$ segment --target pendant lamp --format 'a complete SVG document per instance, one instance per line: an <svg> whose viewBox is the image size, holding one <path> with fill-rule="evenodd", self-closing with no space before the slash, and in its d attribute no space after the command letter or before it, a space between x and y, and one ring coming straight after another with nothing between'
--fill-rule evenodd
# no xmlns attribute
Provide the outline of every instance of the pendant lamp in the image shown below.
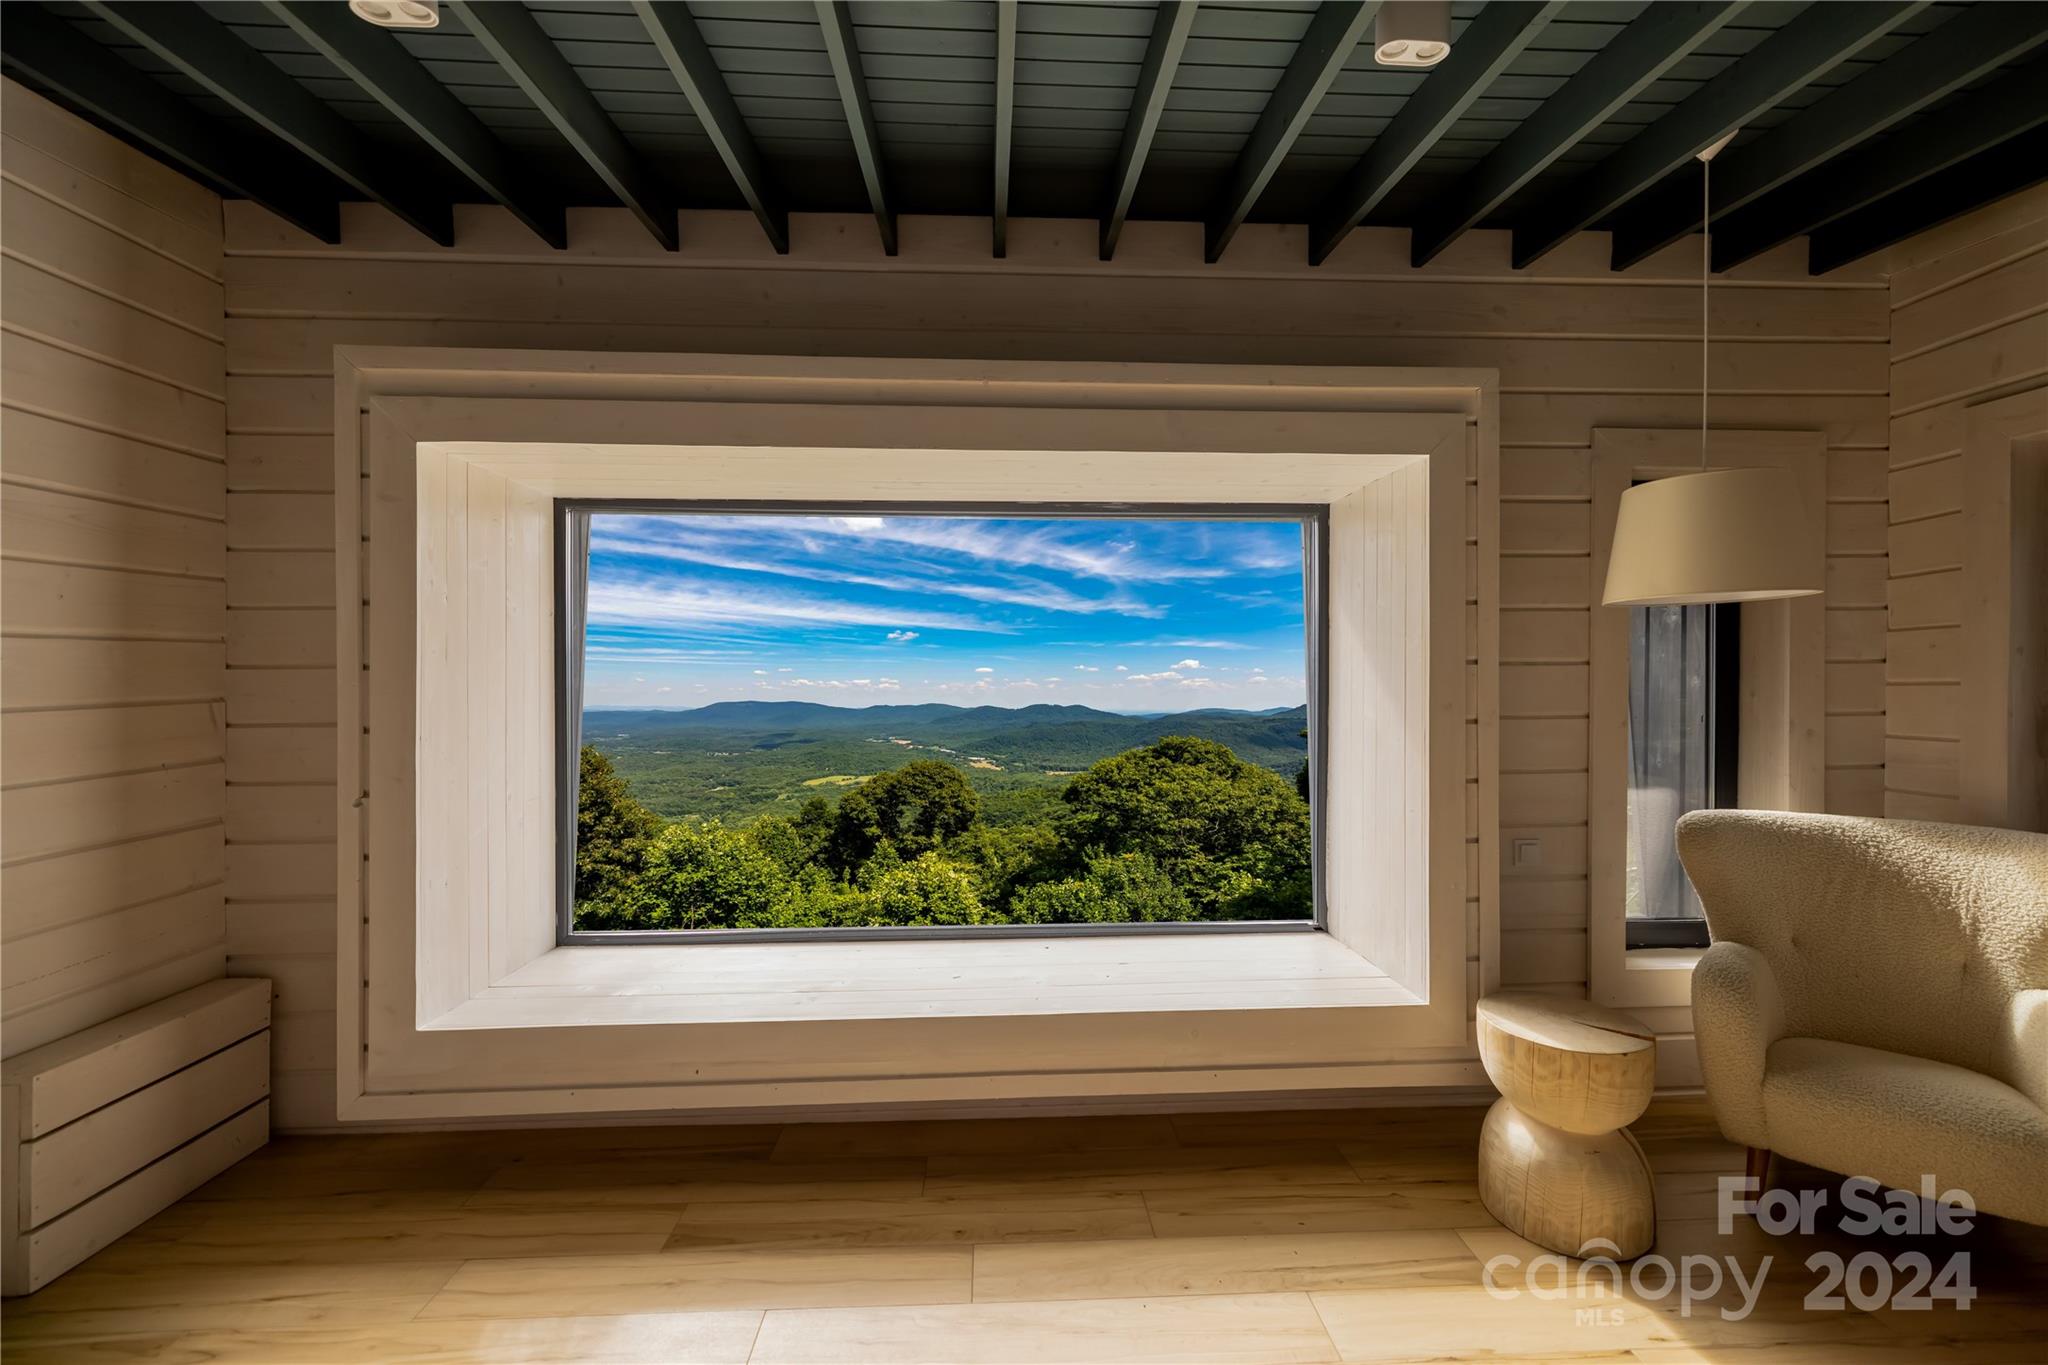
<svg viewBox="0 0 2048 1365"><path fill-rule="evenodd" d="M1790 471L1777 467L1707 470L1709 240L1711 160L1733 136L1732 132L1701 153L1703 195L1702 270L1701 471L1637 483L1622 494L1602 598L1603 606L1630 606L1754 601L1814 595L1823 591L1822 557L1812 551L1817 530Z"/></svg>

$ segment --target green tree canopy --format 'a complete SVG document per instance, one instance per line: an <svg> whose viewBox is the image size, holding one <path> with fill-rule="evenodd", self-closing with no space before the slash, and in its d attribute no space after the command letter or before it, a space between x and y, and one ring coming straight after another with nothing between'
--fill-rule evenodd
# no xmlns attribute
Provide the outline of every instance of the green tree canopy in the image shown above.
<svg viewBox="0 0 2048 1365"><path fill-rule="evenodd" d="M616 774L610 760L592 745L583 745L580 751L574 896L579 902L619 888L639 875L646 844L663 823L630 794L626 781Z"/></svg>
<svg viewBox="0 0 2048 1365"><path fill-rule="evenodd" d="M872 778L841 796L828 850L831 861L844 872L860 868L886 841L903 859L915 859L968 830L976 822L979 801L963 773L952 765L936 760L918 760Z"/></svg>
<svg viewBox="0 0 2048 1365"><path fill-rule="evenodd" d="M669 825L647 847L641 885L652 908L646 928L759 928L779 925L779 910L790 891L790 879L783 866L742 833L713 822L702 826Z"/></svg>
<svg viewBox="0 0 2048 1365"><path fill-rule="evenodd" d="M1097 854L1146 854L1190 902L1197 918L1300 917L1310 891L1310 828L1308 808L1285 778L1240 760L1224 745L1192 737L1168 737L1096 763L1068 786L1058 827L1071 864L1077 869Z"/></svg>

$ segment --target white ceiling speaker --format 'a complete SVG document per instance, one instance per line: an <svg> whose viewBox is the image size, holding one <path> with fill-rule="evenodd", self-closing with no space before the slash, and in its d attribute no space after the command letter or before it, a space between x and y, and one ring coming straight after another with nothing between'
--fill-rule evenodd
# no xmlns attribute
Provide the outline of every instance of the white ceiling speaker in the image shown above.
<svg viewBox="0 0 2048 1365"><path fill-rule="evenodd" d="M1389 0L1378 9L1375 24L1375 60L1379 65L1406 68L1428 68L1437 65L1449 54L1451 14L1449 0Z"/></svg>
<svg viewBox="0 0 2048 1365"><path fill-rule="evenodd" d="M437 27L439 21L437 0L350 0L350 8L359 17L372 24L383 27L405 29L431 29Z"/></svg>

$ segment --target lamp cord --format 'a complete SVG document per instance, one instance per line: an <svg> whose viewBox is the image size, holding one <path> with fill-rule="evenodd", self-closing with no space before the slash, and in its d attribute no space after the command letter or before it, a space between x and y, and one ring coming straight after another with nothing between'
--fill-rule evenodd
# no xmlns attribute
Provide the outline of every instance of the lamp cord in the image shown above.
<svg viewBox="0 0 2048 1365"><path fill-rule="evenodd" d="M1708 451L1709 355L1710 351L1710 276L1711 200L1710 191L1711 159L1702 159L1702 313L1700 466L1703 472L1707 467Z"/></svg>

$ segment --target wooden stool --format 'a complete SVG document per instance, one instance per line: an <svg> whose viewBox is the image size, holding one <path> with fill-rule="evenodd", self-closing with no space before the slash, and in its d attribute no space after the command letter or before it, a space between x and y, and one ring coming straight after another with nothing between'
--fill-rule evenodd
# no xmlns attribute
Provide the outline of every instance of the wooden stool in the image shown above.
<svg viewBox="0 0 2048 1365"><path fill-rule="evenodd" d="M1655 1043L1649 1030L1627 1014L1593 1004L1531 992L1508 992L1484 998L1476 1008L1477 1043L1485 1070L1502 1095L1485 1118L1478 1153L1479 1190L1487 1210L1511 1231L1552 1251L1630 1259L1650 1250L1655 1238L1654 1194L1649 1163L1627 1126L1643 1113L1653 1093Z"/></svg>

